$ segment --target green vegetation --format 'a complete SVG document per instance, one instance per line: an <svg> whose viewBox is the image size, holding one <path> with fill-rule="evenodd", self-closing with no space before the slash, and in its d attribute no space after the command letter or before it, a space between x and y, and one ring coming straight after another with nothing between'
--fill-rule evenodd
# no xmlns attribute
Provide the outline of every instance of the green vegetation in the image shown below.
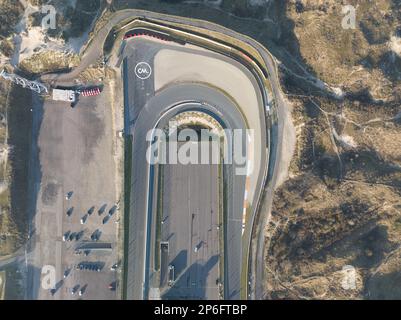
<svg viewBox="0 0 401 320"><path fill-rule="evenodd" d="M132 160L132 148L133 138L131 134L125 138L124 159L124 223L124 242L123 265L123 277L122 296L125 300L127 296L127 282L128 258L129 234L130 201L131 187Z"/></svg>
<svg viewBox="0 0 401 320"><path fill-rule="evenodd" d="M224 299L224 283L225 261L224 257L225 249L224 244L225 246L225 231L223 226L225 226L225 219L226 213L225 199L224 170L224 166L220 164L218 176L219 202L218 222L219 226L219 250L220 254L219 263L219 273L220 283L223 284L221 294Z"/></svg>
<svg viewBox="0 0 401 320"><path fill-rule="evenodd" d="M86 30L88 30L94 19L97 13L100 8L100 0L85 0L83 1L77 1L76 8L68 7L64 15L71 18L68 22L67 28L63 31L62 36L66 41L71 37L78 37L82 35Z"/></svg>
<svg viewBox="0 0 401 320"><path fill-rule="evenodd" d="M20 300L24 298L24 291L21 283L22 279L22 276L19 269L14 266L16 265L8 265L10 266L6 267L4 271L5 275L4 298L4 300ZM1 294L0 297L1 299Z"/></svg>
<svg viewBox="0 0 401 320"><path fill-rule="evenodd" d="M4 40L0 41L0 52L5 56L9 58L13 55L14 51L14 44L11 37L6 39L2 39Z"/></svg>
<svg viewBox="0 0 401 320"><path fill-rule="evenodd" d="M6 277L6 272L4 271L0 271L0 300L4 300L5 296Z"/></svg>
<svg viewBox="0 0 401 320"><path fill-rule="evenodd" d="M20 64L20 69L24 72L28 74L39 74L47 72L57 72L66 71L79 64L79 57L76 55L66 55L60 51L49 51L51 50L37 53L28 58L23 60Z"/></svg>
<svg viewBox="0 0 401 320"><path fill-rule="evenodd" d="M0 0L0 9L1 7L0 16L0 39L6 38L12 35L14 27L18 24L23 13L23 7L19 1L11 0Z"/></svg>
<svg viewBox="0 0 401 320"><path fill-rule="evenodd" d="M164 166L159 164L158 169L158 175L157 202L156 225L156 232L155 255L155 270L159 270L160 268L160 253L161 231L161 227L163 212L163 201L164 179Z"/></svg>
<svg viewBox="0 0 401 320"><path fill-rule="evenodd" d="M239 17L246 18L263 19L263 18L266 14L266 8L264 4L262 5L256 5L252 6L250 5L248 0L224 0L222 4L222 8L227 11L231 12L235 15Z"/></svg>
<svg viewBox="0 0 401 320"><path fill-rule="evenodd" d="M75 8L68 3L55 1L34 1L38 2L37 5L49 4L55 6L57 12L56 15L56 29L48 29L47 34L52 37L62 37L66 42L70 38L80 37L88 30L97 14L101 8L101 0L77 0ZM45 14L39 11L40 12L34 12L30 17L32 26L39 26Z"/></svg>
<svg viewBox="0 0 401 320"><path fill-rule="evenodd" d="M12 253L25 241L26 237L28 219L26 215L28 211L28 179L31 141L32 121L32 114L29 110L32 103L32 96L30 91L17 86L12 86L9 94L8 105L8 144L13 147L8 160L9 165L6 171L3 182L7 184L10 180L10 190L7 189L0 193L0 202L2 213L0 216L0 234L2 237L0 240L0 255L6 255Z"/></svg>

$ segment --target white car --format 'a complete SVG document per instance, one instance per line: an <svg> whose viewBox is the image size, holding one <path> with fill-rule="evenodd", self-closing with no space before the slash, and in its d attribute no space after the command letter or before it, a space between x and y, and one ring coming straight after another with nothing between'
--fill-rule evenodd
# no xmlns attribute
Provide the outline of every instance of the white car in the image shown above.
<svg viewBox="0 0 401 320"><path fill-rule="evenodd" d="M65 280L70 273L70 269L66 269L63 275L63 277Z"/></svg>
<svg viewBox="0 0 401 320"><path fill-rule="evenodd" d="M174 284L175 278L175 267L173 265L169 265L168 268L168 285L171 286Z"/></svg>
<svg viewBox="0 0 401 320"><path fill-rule="evenodd" d="M68 240L71 233L70 231L66 231L68 232L64 233L63 238L62 237L63 242L67 241Z"/></svg>
<svg viewBox="0 0 401 320"><path fill-rule="evenodd" d="M194 251L195 253L199 251L199 250L202 246L203 245L203 241L202 240L199 244L194 247Z"/></svg>
<svg viewBox="0 0 401 320"><path fill-rule="evenodd" d="M87 220L87 217L89 216L86 215L82 217L80 221L81 225L85 224Z"/></svg>

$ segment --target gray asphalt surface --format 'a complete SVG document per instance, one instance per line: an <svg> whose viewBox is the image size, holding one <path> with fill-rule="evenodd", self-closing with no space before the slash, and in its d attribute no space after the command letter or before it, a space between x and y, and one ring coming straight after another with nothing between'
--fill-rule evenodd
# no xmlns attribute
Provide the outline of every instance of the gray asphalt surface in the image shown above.
<svg viewBox="0 0 401 320"><path fill-rule="evenodd" d="M227 110L233 110L232 115L240 118L240 114L228 105L229 101L219 93L207 87L192 85L180 85L173 87L154 97L142 112L137 120L132 132L134 138L133 142L135 158L133 165L133 173L134 181L132 188L131 208L133 213L130 219L130 244L129 255L132 266L128 267L129 275L128 285L133 298L142 298L144 273L144 252L146 237L145 233L147 218L147 187L149 180L149 175L146 169L146 133L156 125L165 108L163 106L172 106L178 101L185 101L189 99L209 99L213 97L213 101ZM228 247L225 253L227 257L226 276L227 276L226 289L230 298L239 297L240 287L240 279L242 255L241 256L242 205L243 197L233 195L228 201L227 243ZM244 195L245 178L241 176L233 176L232 168L226 167L226 181L231 191L238 195ZM200 105L186 104L175 110L167 117L171 117L181 111L192 110ZM230 115L226 119L233 120ZM209 110L217 113L217 110ZM234 178L237 182L233 183Z"/></svg>
<svg viewBox="0 0 401 320"><path fill-rule="evenodd" d="M266 200L266 205L267 211L259 216L256 226L255 211L250 222L255 229L256 236L251 244L250 259L250 273L249 278L252 284L250 291L249 297L255 299L263 298L264 290L264 227L269 218L272 198L276 184L280 181L280 175L285 175L288 169L288 155L283 157L283 154L290 152L294 145L295 137L294 130L290 118L290 110L285 99L280 87L280 83L278 79L277 61L267 50L252 39L238 33L234 31L206 21L202 21L179 17L170 16L162 14L140 10L131 9L121 11L114 13L106 24L87 45L87 49L82 58L80 65L71 72L67 74L47 75L43 76L41 80L50 81L62 81L66 83L73 81L79 73L99 58L102 58L102 50L100 50L108 34L111 30L113 26L128 18L141 17L146 17L149 19L158 19L169 22L184 23L193 26L219 32L236 38L249 44L258 50L265 62L268 68L270 81L273 89L273 95L270 104L273 116L270 139L271 143L269 169L269 176L267 181ZM250 234L252 227L247 227L245 236L251 241Z"/></svg>
<svg viewBox="0 0 401 320"><path fill-rule="evenodd" d="M177 164L163 165L164 178L163 193L162 241L169 241L169 258L168 264L174 266L176 280L173 286L162 295L162 299L218 299L220 294L215 280L219 278L219 230L217 230L219 212L218 165L211 165L191 164L187 165ZM197 246L198 251L194 252Z"/></svg>
<svg viewBox="0 0 401 320"><path fill-rule="evenodd" d="M42 116L39 108L32 111L38 114L35 136L38 140L39 154L39 161L31 170L36 170L35 177L31 184L39 186L33 214L33 222L31 226L31 240L27 249L26 262L27 270L26 299L76 299L79 295L71 296L70 289L77 285L81 287L86 286L85 294L80 299L117 299L117 292L108 290L108 284L116 280L116 273L110 270L110 266L118 261L116 251L106 252L92 252L87 256L73 254L77 245L90 241L90 236L95 230L99 230L101 234L99 241L109 243L115 248L117 226L114 222L119 214L116 210L104 225L102 219L116 203L113 147L112 140L116 135L112 133L112 129L107 90L97 97L81 98L74 110L66 102L45 101ZM42 268L46 265L54 267L56 279L56 290L53 294L49 289L42 286ZM82 261L101 262L104 266L101 272L75 270L75 265ZM79 239L64 243L62 237L67 232L81 233ZM94 206L93 212L84 225L80 225L80 219ZM67 278L63 280L63 275L66 269L72 269ZM69 192L74 192L68 201L65 195ZM105 210L99 215L98 210L104 206ZM66 214L72 208L71 215Z"/></svg>
<svg viewBox="0 0 401 320"><path fill-rule="evenodd" d="M103 55L100 49L113 26L129 18L140 17L178 23L184 23L188 25L215 31L234 37L249 44L257 50L264 60L268 68L269 76L273 91L272 99L269 103L272 109L272 126L270 139L271 145L270 152L269 173L269 177L267 181L267 211L258 220L258 225L255 226L256 237L251 245L250 256L250 279L252 284L249 297L254 299L263 298L264 282L264 261L263 256L264 250L264 227L269 217L273 193L278 180L278 174L286 174L288 167L288 161L281 161L283 157L282 154L290 152L294 145L295 138L294 129L291 123L290 116L290 110L280 87L277 67L278 63L272 55L262 46L259 43L248 37L219 25L205 21L195 20L187 18L170 16L163 14L140 10L131 9L115 12L104 27L98 32L90 43L88 43L88 48L82 58L80 66L68 74L60 75L48 75L41 78L45 80L61 79L65 81L72 81L83 70ZM250 233L255 220L256 212L255 211L250 222L253 225L247 229L247 237L251 242Z"/></svg>

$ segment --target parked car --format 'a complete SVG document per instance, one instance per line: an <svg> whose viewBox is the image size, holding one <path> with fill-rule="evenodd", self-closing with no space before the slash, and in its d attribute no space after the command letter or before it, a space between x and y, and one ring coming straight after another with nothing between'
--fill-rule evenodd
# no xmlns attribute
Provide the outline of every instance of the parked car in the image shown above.
<svg viewBox="0 0 401 320"><path fill-rule="evenodd" d="M71 216L73 212L74 208L72 207L68 209L67 212L67 216Z"/></svg>
<svg viewBox="0 0 401 320"><path fill-rule="evenodd" d="M113 282L109 284L109 288L111 291L115 291L117 287L117 284L115 280L114 282Z"/></svg>
<svg viewBox="0 0 401 320"><path fill-rule="evenodd" d="M97 229L97 230L94 231L91 236L91 240L94 241L98 241L100 239L101 231Z"/></svg>
<svg viewBox="0 0 401 320"><path fill-rule="evenodd" d="M67 240L67 241L71 241L75 239L76 235L76 232L72 232L72 234L71 232Z"/></svg>
<svg viewBox="0 0 401 320"><path fill-rule="evenodd" d="M77 285L71 289L71 294L74 295L76 295L74 294L78 291L80 286L78 285Z"/></svg>
<svg viewBox="0 0 401 320"><path fill-rule="evenodd" d="M81 218L80 222L82 225L86 223L88 216L87 214L85 215Z"/></svg>
<svg viewBox="0 0 401 320"><path fill-rule="evenodd" d="M88 285L87 284L82 287L81 288L79 291L79 296L82 296L86 291L86 289Z"/></svg>
<svg viewBox="0 0 401 320"><path fill-rule="evenodd" d="M64 233L63 238L62 237L63 242L67 241L67 239L68 239L71 232L70 231L66 231L68 232Z"/></svg>
<svg viewBox="0 0 401 320"><path fill-rule="evenodd" d="M169 265L168 268L168 285L171 286L172 286L175 280L175 267L173 265Z"/></svg>
<svg viewBox="0 0 401 320"><path fill-rule="evenodd" d="M72 270L68 268L68 269L65 270L63 276L64 279L67 278L71 271Z"/></svg>

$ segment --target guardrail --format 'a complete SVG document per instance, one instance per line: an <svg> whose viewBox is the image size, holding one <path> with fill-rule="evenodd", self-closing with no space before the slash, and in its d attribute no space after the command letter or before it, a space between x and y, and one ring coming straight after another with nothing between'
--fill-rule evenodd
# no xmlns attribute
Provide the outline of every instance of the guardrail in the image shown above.
<svg viewBox="0 0 401 320"><path fill-rule="evenodd" d="M266 120L271 120L271 115L276 116L276 107L274 97L274 92L272 92L273 100L267 95L265 82L270 80L270 74L267 69L267 66L262 66L258 60L250 57L246 51L239 46L231 45L222 41L218 41L210 36L203 34L199 32L187 31L183 28L176 27L172 27L165 23L157 22L144 17L138 18L138 17L119 29L120 32L127 28L135 22L139 21L149 27L153 27L174 33L174 35L168 33L173 39L177 39L179 33L182 35L181 42L190 43L227 56L238 61L248 69L254 76L257 81L263 100L263 113ZM251 261L249 257L252 238L252 233L254 230L254 224L257 213L260 209L260 204L263 192L266 186L269 169L269 164L271 149L270 139L272 126L271 121L268 126L266 122L266 144L267 154L266 165L264 168L260 189L256 198L256 206L253 206L251 220L247 219L248 231L246 237L245 253L246 261L244 265L246 269L241 271L246 274L240 279L245 279L241 285L245 292L240 296L243 298L248 298L248 271ZM269 114L267 114L266 106L270 106ZM211 49L210 45L214 46Z"/></svg>

